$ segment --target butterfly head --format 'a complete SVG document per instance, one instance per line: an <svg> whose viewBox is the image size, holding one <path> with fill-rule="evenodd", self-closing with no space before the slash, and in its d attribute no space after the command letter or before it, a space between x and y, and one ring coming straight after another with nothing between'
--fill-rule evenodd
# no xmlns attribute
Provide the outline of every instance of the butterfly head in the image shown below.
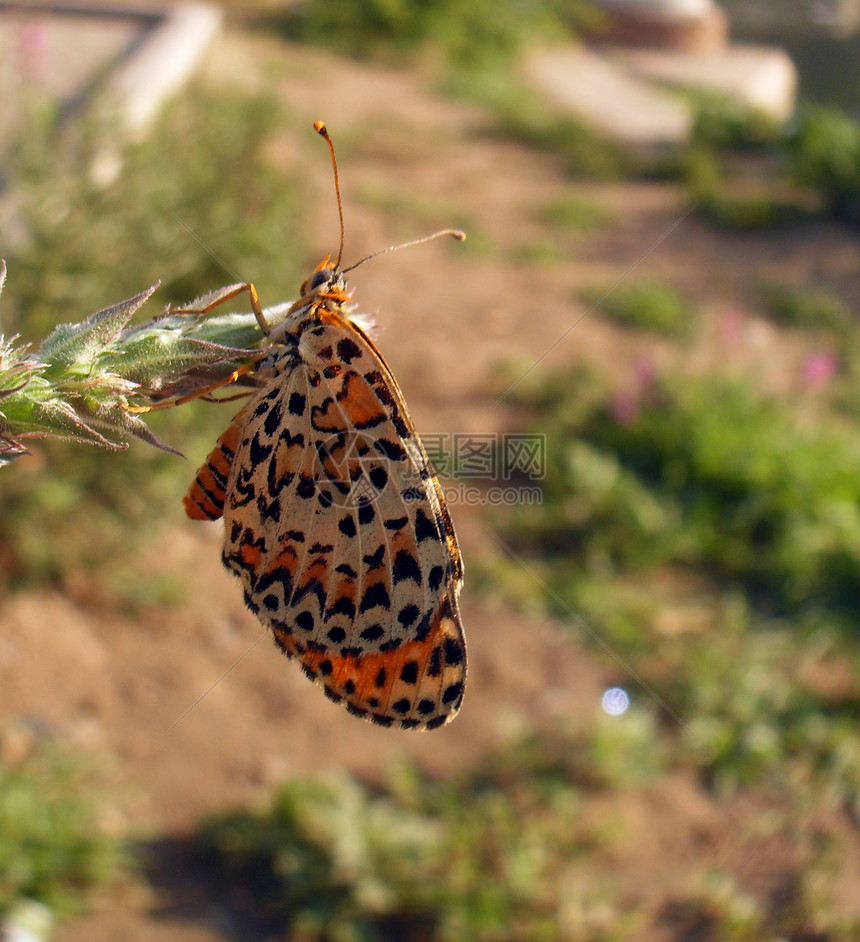
<svg viewBox="0 0 860 942"><path fill-rule="evenodd" d="M349 293L346 280L336 265L331 263L331 258L328 254L310 276L303 283L300 290L300 303L305 304L315 300L332 301L342 303L349 299Z"/></svg>

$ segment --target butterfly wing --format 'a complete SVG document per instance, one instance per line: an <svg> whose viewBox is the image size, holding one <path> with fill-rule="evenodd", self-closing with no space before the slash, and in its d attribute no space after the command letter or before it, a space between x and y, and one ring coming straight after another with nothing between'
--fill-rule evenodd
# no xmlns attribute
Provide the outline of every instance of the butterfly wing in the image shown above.
<svg viewBox="0 0 860 942"><path fill-rule="evenodd" d="M466 674L465 643L458 605L463 570L458 545L443 495L392 374L368 336L338 314L323 309L317 319L304 321L296 335L296 362L257 393L222 436L185 498L189 515L213 518L222 502L226 531L223 561L242 581L248 606L272 632L286 656L299 658L305 673L354 714L382 725L419 729L436 728L451 719L461 704Z"/></svg>

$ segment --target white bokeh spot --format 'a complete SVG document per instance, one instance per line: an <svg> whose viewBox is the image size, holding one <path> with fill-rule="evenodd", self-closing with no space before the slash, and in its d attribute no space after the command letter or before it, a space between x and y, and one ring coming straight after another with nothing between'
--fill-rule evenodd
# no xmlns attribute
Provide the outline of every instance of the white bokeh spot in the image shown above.
<svg viewBox="0 0 860 942"><path fill-rule="evenodd" d="M603 709L608 715L617 716L625 713L630 705L630 698L627 692L621 687L613 687L606 690L603 695L601 703Z"/></svg>

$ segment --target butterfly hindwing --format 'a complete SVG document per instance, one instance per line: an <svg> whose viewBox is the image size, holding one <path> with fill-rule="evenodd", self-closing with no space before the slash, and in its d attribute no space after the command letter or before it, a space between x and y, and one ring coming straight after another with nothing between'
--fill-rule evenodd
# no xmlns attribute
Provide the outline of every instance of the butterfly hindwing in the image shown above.
<svg viewBox="0 0 860 942"><path fill-rule="evenodd" d="M224 433L185 498L188 514L201 519L215 519L222 504L226 530L223 561L242 581L247 602L288 656L299 658L305 672L351 712L380 724L420 729L440 726L455 714L462 699L466 669L465 644L457 600L462 580L462 562L442 491L410 419L398 385L369 337L338 312L323 308L300 323L292 335L292 363L257 392Z"/></svg>
<svg viewBox="0 0 860 942"><path fill-rule="evenodd" d="M235 452L242 434L245 410L243 409L234 419L230 426L219 438L214 449L201 467L183 500L187 516L192 519L201 520L216 520L222 516L225 498Z"/></svg>

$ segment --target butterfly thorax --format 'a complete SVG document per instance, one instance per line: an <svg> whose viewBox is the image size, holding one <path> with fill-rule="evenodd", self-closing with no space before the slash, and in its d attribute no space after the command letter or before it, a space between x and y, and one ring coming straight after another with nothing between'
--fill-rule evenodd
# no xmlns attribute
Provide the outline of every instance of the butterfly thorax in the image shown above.
<svg viewBox="0 0 860 942"><path fill-rule="evenodd" d="M345 277L335 268L326 267L331 259L328 255L307 280L302 284L299 298L289 309L283 320L272 326L267 338L271 345L270 351L260 362L255 371L256 379L265 381L295 367L298 360L306 359L302 352L302 336L305 331L329 317L350 317L344 308L350 302L350 294Z"/></svg>

